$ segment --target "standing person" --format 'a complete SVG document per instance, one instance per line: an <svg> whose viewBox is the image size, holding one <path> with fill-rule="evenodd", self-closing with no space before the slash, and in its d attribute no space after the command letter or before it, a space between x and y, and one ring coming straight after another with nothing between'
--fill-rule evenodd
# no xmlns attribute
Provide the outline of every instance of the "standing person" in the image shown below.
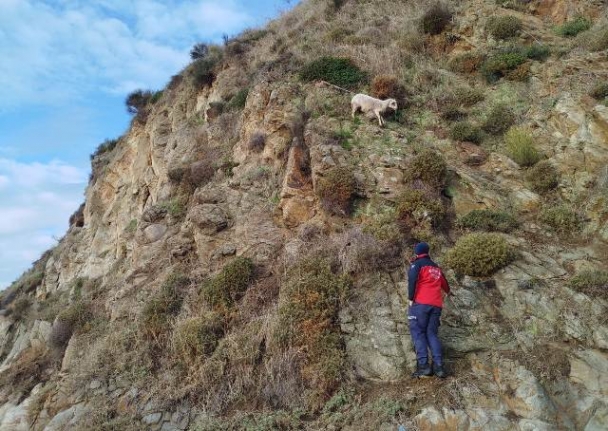
<svg viewBox="0 0 608 431"><path fill-rule="evenodd" d="M427 377L434 374L440 378L445 378L447 375L443 367L442 348L438 335L443 302L442 289L446 294L450 294L450 286L438 265L432 261L429 255L429 244L422 242L416 245L414 249L416 257L412 259L408 274L408 295L409 303L408 318L410 331L415 348L417 359L417 368L413 375L415 377ZM433 358L432 369L427 358L429 346Z"/></svg>

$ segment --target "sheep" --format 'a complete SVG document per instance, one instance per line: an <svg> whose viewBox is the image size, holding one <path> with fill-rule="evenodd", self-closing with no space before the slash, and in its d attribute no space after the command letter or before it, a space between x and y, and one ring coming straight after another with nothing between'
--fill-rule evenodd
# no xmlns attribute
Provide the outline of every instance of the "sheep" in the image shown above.
<svg viewBox="0 0 608 431"><path fill-rule="evenodd" d="M397 103L395 99L380 100L364 94L357 94L351 99L352 115L353 120L356 112L360 109L364 113L373 112L378 119L380 127L381 126L385 125L382 116L389 108L397 111Z"/></svg>

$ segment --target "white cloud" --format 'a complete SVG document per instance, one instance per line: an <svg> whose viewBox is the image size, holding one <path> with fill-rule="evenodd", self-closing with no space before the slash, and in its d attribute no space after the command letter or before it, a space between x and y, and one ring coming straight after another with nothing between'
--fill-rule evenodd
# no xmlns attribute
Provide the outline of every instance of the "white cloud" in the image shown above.
<svg viewBox="0 0 608 431"><path fill-rule="evenodd" d="M57 2L47 2L34 0L10 1L2 0L0 4L0 50L7 61L0 62L0 110L15 109L21 106L37 104L52 105L83 98L101 88L107 91L125 93L138 87L149 88L160 88L189 61L188 51L195 41L217 40L223 33L231 34L254 22L254 18L234 1L154 1L148 0L91 2L82 0Z"/></svg>
<svg viewBox="0 0 608 431"><path fill-rule="evenodd" d="M43 163L37 162L25 163L0 157L0 187L2 191L0 205L0 289L7 286L11 280L15 278L55 242L54 237L61 237L67 228L69 216L77 209L83 199L83 192L87 179L87 170L58 161Z"/></svg>

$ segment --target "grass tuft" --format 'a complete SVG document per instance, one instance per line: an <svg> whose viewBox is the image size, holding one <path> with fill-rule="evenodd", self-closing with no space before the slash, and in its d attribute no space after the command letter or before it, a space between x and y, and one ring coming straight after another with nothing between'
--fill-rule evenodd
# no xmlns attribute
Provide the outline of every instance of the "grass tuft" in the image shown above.
<svg viewBox="0 0 608 431"><path fill-rule="evenodd" d="M505 141L507 152L510 158L521 166L532 166L538 162L541 156L534 146L534 141L529 130L522 127L511 127L505 135Z"/></svg>
<svg viewBox="0 0 608 431"><path fill-rule="evenodd" d="M596 270L586 270L577 274L571 278L568 284L572 288L591 297L605 299L603 300L608 300L608 271Z"/></svg>
<svg viewBox="0 0 608 431"><path fill-rule="evenodd" d="M555 31L559 35L563 37L573 37L584 31L590 29L592 24L590 20L584 17L580 16L557 27Z"/></svg>
<svg viewBox="0 0 608 431"><path fill-rule="evenodd" d="M244 293L252 280L254 265L251 259L243 257L237 257L225 265L221 271L216 276L205 281L201 288L202 297L213 307L221 311L229 309Z"/></svg>

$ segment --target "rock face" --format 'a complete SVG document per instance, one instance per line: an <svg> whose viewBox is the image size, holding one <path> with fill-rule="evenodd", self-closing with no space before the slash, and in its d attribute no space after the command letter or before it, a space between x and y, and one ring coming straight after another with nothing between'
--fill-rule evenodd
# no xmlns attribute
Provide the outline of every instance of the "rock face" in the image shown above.
<svg viewBox="0 0 608 431"><path fill-rule="evenodd" d="M608 329L606 297L573 290L568 281L575 272L608 269L608 213L607 209L608 107L587 96L590 77L600 79L608 68L605 52L592 53L580 48L532 64L530 82L502 80L490 86L479 76L448 71L442 61L464 50L490 50L503 44L485 34L486 16L508 14L522 18L526 32L512 43L532 44L530 37L566 49L551 28L580 14L599 17L597 2L538 1L502 3L516 9L500 9L495 1L461 1L448 33L425 39L420 47L399 31L412 23L401 18L423 14L413 2L370 2L344 2L340 11L320 8L319 2L306 2L258 36L245 36L225 52L212 85L195 85L193 66L180 73L111 151L96 157L84 207L75 214L66 236L2 300L0 319L0 430L47 430L98 429L101 425L130 430L238 429L248 423L278 428L292 418L237 418L238 426L214 423L215 416L251 409L298 412L305 399L316 400L298 426L319 429L395 429L395 421L420 430L608 430ZM416 362L407 324L407 290L404 264L415 241L428 240L439 262L463 231L453 222L475 209L499 210L518 216L519 228L503 235L518 256L511 264L485 279L463 276L445 268L455 294L445 301L440 332L450 377L443 382L408 380ZM296 78L295 68L315 46L321 53L335 36L358 44L355 57L375 75L393 73L407 81L412 101L382 130L374 119L350 120L349 94L323 83L305 83ZM510 159L500 136L489 137L483 146L449 139L442 108L453 88L483 87L485 100L467 108L470 122L482 124L490 107L504 103L514 108L514 117L533 134L536 147L559 173L558 187L546 194L533 190L526 169ZM302 322L295 344L285 349L284 310L303 314L321 301L327 279L311 292L287 291L300 262L311 256L325 256L332 272L348 281L349 288L322 313ZM353 213L343 217L328 214L321 205L320 183L333 168L350 168L354 182L346 197L353 201ZM434 226L423 207L420 227L412 220L397 220L403 193L413 189L437 199L446 213L445 220ZM441 154L449 167L445 187L437 191L412 174L414 159L427 148ZM562 204L578 212L581 232L560 232L547 225L540 213ZM288 55L280 33L299 35L317 20L324 24ZM339 351L326 368L314 368L316 358L337 346ZM244 277L247 287L239 290L242 274L230 264L249 261L255 269ZM372 407L345 401L360 385ZM399 386L399 406L377 393ZM245 106L231 106L232 96L247 89ZM369 416L389 415L368 426L353 411ZM341 56L353 55L347 42L331 53ZM328 376L334 376L325 394L317 383ZM368 23L369 16L387 16Z"/></svg>

